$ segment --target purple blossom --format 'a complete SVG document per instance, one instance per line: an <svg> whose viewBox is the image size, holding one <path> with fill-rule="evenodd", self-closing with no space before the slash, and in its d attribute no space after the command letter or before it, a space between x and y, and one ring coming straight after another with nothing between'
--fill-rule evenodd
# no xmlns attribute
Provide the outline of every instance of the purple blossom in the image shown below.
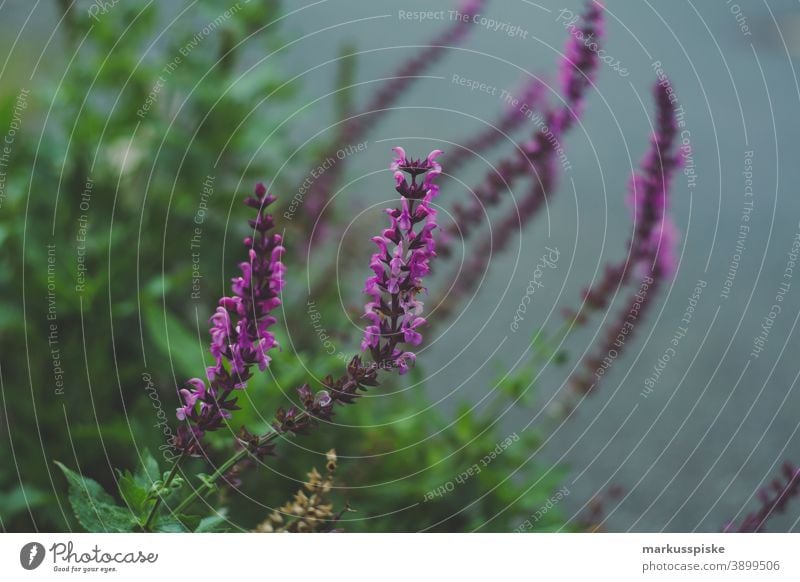
<svg viewBox="0 0 800 582"><path fill-rule="evenodd" d="M485 129L467 140L457 149L453 153L448 155L448 170L451 175L456 174L458 170L476 154L490 149L522 125L527 118L532 115L538 106L542 103L545 86L539 79L526 80L514 101L509 103L499 118Z"/></svg>
<svg viewBox="0 0 800 582"><path fill-rule="evenodd" d="M413 353L402 350L399 346L403 343L418 346L423 339L417 329L427 323L421 316L423 305L416 297L425 290L422 279L430 272L429 262L435 255L435 243L432 232L436 227L436 211L430 204L440 190L434 181L441 173L441 167L435 160L442 152L436 149L424 159L416 160L407 156L403 148L395 147L396 157L389 168L394 171L396 190L401 196L401 207L386 210L391 226L372 239L379 250L371 256L370 267L374 274L366 280L364 291L371 299L366 303L364 316L368 321L361 346L362 351L370 350L375 364L395 363L402 375L416 359ZM421 223L421 228L414 230Z"/></svg>
<svg viewBox="0 0 800 582"><path fill-rule="evenodd" d="M248 249L248 260L239 264L241 275L232 279L232 296L220 298L216 311L210 320L210 351L216 362L206 370L207 383L197 377L189 380L179 393L184 404L176 412L177 419L189 423L180 425L175 446L192 454L200 454L200 440L205 432L217 430L238 406L234 392L245 388L253 366L264 372L270 361L269 351L278 345L270 329L277 321L270 313L281 304L280 294L284 286L285 267L280 260L284 251L281 234L270 233L274 225L273 217L267 213L267 207L275 201L262 184L257 184L254 195L247 198L244 203L257 211L257 217L248 221L254 235L244 238L244 244Z"/></svg>
<svg viewBox="0 0 800 582"><path fill-rule="evenodd" d="M787 461L783 466L781 476L775 479L766 487L759 490L758 497L760 504L759 509L747 515L738 526L732 522L726 523L722 532L757 533L765 531L765 524L775 513L783 513L791 500L800 496L800 468Z"/></svg>
<svg viewBox="0 0 800 582"><path fill-rule="evenodd" d="M532 220L542 206L551 190L555 185L556 171L552 167L553 159L542 160L548 167L530 186L529 190L514 208L510 209L501 220L492 237L487 236L480 239L476 249L470 252L463 265L458 267L451 276L455 283L447 293L446 299L437 302L439 315L444 318L452 313L459 301L475 289L488 269L491 260L494 254L502 252L508 245L515 233L520 232L523 226Z"/></svg>
<svg viewBox="0 0 800 582"><path fill-rule="evenodd" d="M386 210L391 226L372 239L378 250L371 256L370 265L373 274L366 280L364 291L368 296L364 316L367 322L361 346L363 351L369 351L373 361L367 364L357 355L350 361L344 374L336 380L330 375L323 380L323 389L315 393L306 383L297 389L300 405L278 410L273 423L274 434L294 433L301 434L308 432L317 419L330 419L334 413L334 405L352 404L364 390L378 385L377 373L381 369L406 373L416 360L416 355L405 347L418 345L423 341L419 329L427 323L423 316L423 304L417 297L425 291L423 281L430 271L430 262L435 256L435 241L432 234L436 227L436 212L431 203L440 190L434 181L443 171L436 159L442 152L436 149L423 159L412 159L398 146L390 168L394 172L395 188L401 196L400 207Z"/></svg>
<svg viewBox="0 0 800 582"><path fill-rule="evenodd" d="M618 291L628 281L634 270L640 275L651 273L657 278L666 277L674 273L677 263L675 252L679 237L678 231L668 213L669 192L675 171L682 164L677 145L677 127L667 83L658 83L654 88L656 111L655 131L651 138L649 150L641 161L639 171L633 173L629 185L628 203L634 218L634 231L629 242L628 256L621 263L606 266L600 280L583 291L584 303L579 314L570 311L566 312L567 317L579 323L585 323L587 312L605 309Z"/></svg>
<svg viewBox="0 0 800 582"><path fill-rule="evenodd" d="M668 82L662 82L653 87L656 104L656 128L651 140L650 149L641 163L641 170L632 176L628 201L634 214L636 229L631 242L631 254L634 261L652 261L654 269L667 276L675 271L676 264L672 253L678 232L667 215L668 196L674 172L681 165L681 159L677 150L677 127Z"/></svg>
<svg viewBox="0 0 800 582"><path fill-rule="evenodd" d="M573 23L566 26L571 36L565 47L565 56L561 63L560 72L561 88L564 104L556 113L553 120L553 125L558 133L563 133L582 116L585 105L585 97L589 89L594 83L598 67L600 43L604 35L604 6L598 0L589 0L580 20L582 26L576 27Z"/></svg>
<svg viewBox="0 0 800 582"><path fill-rule="evenodd" d="M474 196L470 204L455 204L454 209L454 224L445 230L445 242L456 236L466 237L481 223L487 208L501 203L503 191L509 191L518 180L528 176L543 182L555 183L555 176L545 175L556 170L551 161L563 154L561 143L564 135L583 112L586 95L593 84L596 76L599 62L597 51L603 37L603 6L598 3L589 1L581 20L581 36L573 33L567 44L564 57L560 64L563 104L546 112L531 140L520 145L512 155L500 161L495 168L488 172L481 183L473 190ZM593 50L580 38L593 37ZM445 243L442 250L444 254L450 253L449 247Z"/></svg>
<svg viewBox="0 0 800 582"><path fill-rule="evenodd" d="M571 388L577 393L586 393L596 388L600 380L606 373L608 354L615 353L613 361L620 355L664 279L673 274L676 266L675 251L678 240L678 232L667 213L669 189L674 172L681 165L677 147L677 127L668 83L658 83L654 89L656 104L656 130L651 139L651 145L641 164L640 171L633 174L630 184L629 202L633 210L635 227L629 246L629 255L622 264L607 267L600 281L584 292L585 299L580 313L567 315L579 324L586 321L586 311L604 309L610 303L617 292L633 273L640 282L639 288L632 291L626 306L636 307L636 316L626 307L609 326L598 351L585 359L581 371L572 379Z"/></svg>

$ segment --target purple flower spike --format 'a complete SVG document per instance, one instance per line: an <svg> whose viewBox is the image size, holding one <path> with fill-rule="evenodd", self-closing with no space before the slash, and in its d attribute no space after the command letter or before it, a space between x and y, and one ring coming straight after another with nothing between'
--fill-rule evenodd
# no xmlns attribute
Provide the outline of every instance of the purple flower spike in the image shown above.
<svg viewBox="0 0 800 582"><path fill-rule="evenodd" d="M423 280L430 271L430 261L435 255L435 241L432 234L436 227L436 211L431 205L440 188L433 182L443 171L436 158L443 152L435 150L423 159L415 159L408 156L403 148L396 147L390 168L394 173L395 188L401 195L400 208L386 209L391 225L372 239L378 249L371 257L370 265L373 275L366 279L364 292L370 297L365 306L364 317L367 321L361 346L362 351L369 351L373 361L368 363L356 355L351 359L344 374L336 379L329 375L322 381L323 389L315 393L307 384L298 388L299 405L279 409L272 424L275 434L305 434L320 421L333 418L335 405L352 405L362 392L379 385L378 370L395 370L402 375L409 371L416 361L416 355L404 347L420 345L423 338L418 330L428 322L422 317L423 303L416 298L424 291Z"/></svg>
<svg viewBox="0 0 800 582"><path fill-rule="evenodd" d="M658 83L654 89L657 111L655 132L652 137L650 149L641 163L641 170L632 176L628 201L634 215L636 227L631 244L631 258L635 261L653 261L652 269L658 269L658 273L667 276L675 271L675 263L672 251L677 238L677 231L667 214L670 187L675 171L681 164L681 157L677 150L677 126L671 101L671 95L668 83Z"/></svg>
<svg viewBox="0 0 800 582"><path fill-rule="evenodd" d="M596 0L588 2L582 17L580 27L571 24L566 27L570 34L565 50L565 57L561 63L560 71L561 89L565 104L559 111L554 124L560 132L566 131L576 120L581 118L584 108L586 95L590 86L595 82L599 59L598 55L600 42L604 36L604 5Z"/></svg>
<svg viewBox="0 0 800 582"><path fill-rule="evenodd" d="M640 283L639 288L632 291L624 309L608 328L598 353L584 359L583 371L572 378L571 388L580 395L595 390L606 373L608 354L615 353L614 360L622 353L625 343L619 341L620 336L629 340L634 331L634 324L643 316L657 291L665 280L674 273L677 264L675 257L678 238L678 232L667 212L671 180L681 161L677 145L677 124L671 97L672 90L667 81L655 85L656 109L656 130L651 139L651 145L641 164L640 170L632 175L629 201L632 206L636 228L629 244L629 255L624 262L607 268L600 281L584 291L584 303L578 313L566 313L578 324L584 324L588 312L606 308L624 284L628 283L633 273ZM638 316L632 313L635 306Z"/></svg>
<svg viewBox="0 0 800 582"><path fill-rule="evenodd" d="M627 202L633 214L635 228L629 243L629 256L621 263L607 266L601 279L583 291L584 304L578 314L568 310L567 317L575 319L577 323L584 323L588 312L606 308L622 285L628 282L632 273L636 272L639 277L651 274L657 279L668 277L675 272L677 261L675 256L679 233L668 213L669 192L675 172L681 165L681 157L678 150L677 125L667 85L658 83L654 89L656 112L655 131L651 138L650 148L641 162L640 167L631 177Z"/></svg>
<svg viewBox="0 0 800 582"><path fill-rule="evenodd" d="M587 96L596 76L599 63L597 52L602 44L603 36L604 8L599 2L589 2L580 20L580 26L570 25L571 37L567 44L566 53L560 64L563 104L545 111L531 139L519 145L518 150L498 163L473 190L474 196L469 204L458 203L453 207L454 223L446 231L442 254L450 253L446 240L460 236L466 238L479 226L485 215L485 207L495 207L503 201L502 192L511 190L515 183L526 177L554 184L555 177L546 174L555 170L551 160L563 158L562 141L565 134L582 115ZM586 38L591 38L592 42L585 44Z"/></svg>
<svg viewBox="0 0 800 582"><path fill-rule="evenodd" d="M220 298L215 314L210 319L210 351L216 363L207 369L208 385L199 378L190 379L179 393L184 405L177 409L176 415L179 420L188 422L192 426L182 425L175 440L176 447L192 455L201 454L200 440L205 432L218 429L237 407L233 391L244 389L251 375L251 367L256 366L263 372L270 363L269 351L278 345L274 335L269 330L277 321L270 313L281 304L280 295L285 283L285 267L281 261L284 250L281 234L269 233L274 226L273 217L267 213L267 207L275 201L262 184L257 184L254 195L247 198L244 203L258 212L255 218L248 221L254 233L243 240L248 250L248 260L239 264L241 275L232 279L232 296Z"/></svg>
<svg viewBox="0 0 800 582"><path fill-rule="evenodd" d="M394 173L396 191L401 194L401 208L386 209L391 225L380 235L372 239L379 250L371 256L370 266L374 274L366 280L364 291L371 299L366 303L364 317L368 320L361 346L362 351L370 351L376 367L394 366L403 375L415 361L414 353L400 349L400 344L419 345L423 339L418 329L427 323L421 316L423 305L416 297L425 290L422 279L430 272L429 262L435 255L435 241L431 232L437 228L436 211L430 204L440 191L434 180L443 171L436 159L443 152L434 149L425 159L415 159L408 156L403 148L395 147L395 157L389 167Z"/></svg>
<svg viewBox="0 0 800 582"><path fill-rule="evenodd" d="M775 479L767 486L759 490L758 497L760 504L759 509L747 515L739 525L732 522L727 523L723 528L723 532L757 533L764 532L766 522L777 513L783 513L791 500L800 497L800 468L787 461L783 466L781 476Z"/></svg>
<svg viewBox="0 0 800 582"><path fill-rule="evenodd" d="M531 80L526 78L514 101L508 104L498 119L487 126L484 130L464 141L455 151L448 155L448 169L450 175L456 175L462 166L473 159L476 155L489 150L498 144L522 126L527 119L533 116L535 111L545 105L544 93L546 85L538 79Z"/></svg>
<svg viewBox="0 0 800 582"><path fill-rule="evenodd" d="M222 367L223 360L229 361L232 373L243 376L251 365L257 365L260 371L264 371L270 362L267 352L278 344L269 329L277 320L268 314L281 304L279 295L284 286L285 268L281 260L284 249L281 235L268 233L274 226L273 217L265 211L269 205L275 201L275 197L267 194L263 184L256 186L255 196L247 197L245 204L257 210L257 217L248 221L255 234L245 238L244 243L249 248L248 261L240 263L241 276L232 279L233 297L224 297L220 299L216 314L211 319L212 352L216 360L216 368Z"/></svg>

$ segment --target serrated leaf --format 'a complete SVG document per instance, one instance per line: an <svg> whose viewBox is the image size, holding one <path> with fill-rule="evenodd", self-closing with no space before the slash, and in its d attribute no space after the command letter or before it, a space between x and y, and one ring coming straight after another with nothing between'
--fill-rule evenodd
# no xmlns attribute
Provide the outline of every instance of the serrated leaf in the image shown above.
<svg viewBox="0 0 800 582"><path fill-rule="evenodd" d="M137 527L138 523L134 515L129 509L118 506L112 497L104 490L100 484L71 470L56 460L56 465L61 469L67 479L69 486L68 498L78 521L88 532L110 532L114 533L131 532Z"/></svg>

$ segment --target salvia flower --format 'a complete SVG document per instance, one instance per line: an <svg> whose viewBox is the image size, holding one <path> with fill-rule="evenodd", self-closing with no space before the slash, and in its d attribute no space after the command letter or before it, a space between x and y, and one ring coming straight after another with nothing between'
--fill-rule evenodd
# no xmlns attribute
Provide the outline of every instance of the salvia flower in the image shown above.
<svg viewBox="0 0 800 582"><path fill-rule="evenodd" d="M652 137L650 149L643 160L639 172L634 173L631 182L629 200L633 209L635 228L630 242L629 255L623 264L608 267L598 284L584 291L585 302L579 314L568 314L578 324L585 322L586 311L606 308L622 285L628 281L634 271L640 287L632 292L626 305L636 306L636 316L631 320L632 313L626 308L609 326L599 350L584 360L581 372L572 379L571 388L578 393L586 393L595 389L609 366L609 354L614 354L612 361L617 358L630 338L662 282L675 271L675 250L678 240L677 230L667 213L669 189L674 172L681 165L676 141L677 127L667 83L659 83L655 88L657 115L656 131Z"/></svg>
<svg viewBox="0 0 800 582"><path fill-rule="evenodd" d="M656 123L648 151L640 163L640 169L631 176L627 201L634 219L634 231L629 242L628 255L623 262L606 266L600 279L592 286L583 290L584 301L580 313L566 312L567 317L580 324L585 322L588 312L605 309L622 286L636 270L640 275L652 272L656 278L666 277L674 273L677 264L675 251L678 241L678 231L668 213L669 193L675 171L682 164L677 142L677 126L668 88L669 84L665 82L655 85Z"/></svg>
<svg viewBox="0 0 800 582"><path fill-rule="evenodd" d="M435 241L432 233L436 228L436 212L431 203L439 191L435 179L443 171L436 159L442 152L436 149L423 159L413 159L397 146L390 168L394 173L395 187L401 196L400 207L387 209L391 226L372 239L378 248L369 262L373 273L366 281L364 291L369 297L365 307L366 326L361 346L363 351L371 353L372 361L367 363L359 356L352 357L343 376L336 379L329 375L322 382L323 388L315 393L306 383L297 389L299 405L278 409L272 426L276 434L292 433L301 434L307 433L318 419L327 420L334 415L334 406L351 404L368 388L378 386L378 370L407 372L416 360L416 355L405 346L418 346L423 341L419 329L427 323L422 315L423 305L418 297L425 291L423 280L430 271L430 261L435 255Z"/></svg>
<svg viewBox="0 0 800 582"><path fill-rule="evenodd" d="M417 297L425 290L423 280L430 270L429 262L435 255L435 241L431 232L436 228L436 211L430 204L440 190L433 180L441 174L441 167L435 160L442 152L436 149L423 159L411 159L401 147L394 148L396 156L390 167L394 172L396 190L401 196L401 207L386 210L392 224L373 240L379 250L372 255L370 266L374 274L366 280L364 291L370 298L365 307L365 318L369 321L361 346L363 351L370 350L376 365L396 363L402 375L415 360L414 354L400 349L400 344L419 345L423 338L417 330L427 322L421 315L423 306Z"/></svg>
<svg viewBox="0 0 800 582"><path fill-rule="evenodd" d="M747 515L739 525L732 522L727 523L723 528L723 532L757 533L765 531L765 525L770 518L777 513L783 513L791 500L800 497L800 468L789 462L783 464L781 476L775 479L766 487L759 490L758 497L760 504L759 509Z"/></svg>
<svg viewBox="0 0 800 582"><path fill-rule="evenodd" d="M631 244L631 249L634 260L652 260L655 268L667 274L674 272L675 266L671 245L677 233L667 214L669 192L674 172L681 165L681 158L678 152L677 143L678 130L668 82L655 84L654 91L656 106L656 126L649 151L641 163L641 170L633 175L629 191L630 195L628 201L633 210L636 227Z"/></svg>
<svg viewBox="0 0 800 582"><path fill-rule="evenodd" d="M284 286L285 267L281 260L284 249L281 235L269 232L274 228L273 218L267 211L267 207L275 201L275 197L267 194L266 188L258 183L254 195L247 198L244 204L256 210L256 217L248 222L254 233L243 240L248 252L248 259L239 265L241 275L232 279L232 296L220 298L216 311L210 320L210 350L216 363L206 370L207 382L197 378L190 379L179 392L184 405L177 409L177 418L188 423L180 426L176 441L178 448L192 454L200 454L200 438L207 432L218 429L237 407L235 391L245 388L253 366L264 372L270 361L269 351L278 345L270 329L277 320L269 314L281 304L280 294Z"/></svg>
<svg viewBox="0 0 800 582"><path fill-rule="evenodd" d="M570 129L583 112L586 95L594 83L599 63L597 52L603 37L603 5L596 2L589 2L581 18L581 34L573 33L567 44L566 53L560 64L562 83L562 105L550 109L538 120L536 132L529 141L522 143L512 155L500 161L473 190L474 196L469 204L456 204L453 209L454 223L446 231L446 240L458 236L467 237L482 221L487 207L497 206L502 200L501 192L510 190L518 180L530 176L543 182L554 182L554 178L545 174L555 171L552 160L563 155L562 141L565 133ZM594 41L587 46L584 40L590 36ZM442 250L444 255L450 251L445 244Z"/></svg>
<svg viewBox="0 0 800 582"><path fill-rule="evenodd" d="M476 135L465 140L453 153L448 155L448 170L450 175L457 174L459 169L477 154L488 150L499 143L520 127L527 118L532 117L543 100L545 85L538 79L526 80L516 98L508 104L498 119Z"/></svg>
<svg viewBox="0 0 800 582"><path fill-rule="evenodd" d="M562 61L560 69L561 88L564 105L555 115L554 125L560 133L565 131L582 116L586 95L590 86L594 83L598 67L600 42L604 35L603 4L596 0L589 0L580 20L580 26L571 23L566 27L571 37L566 44L565 57Z"/></svg>
<svg viewBox="0 0 800 582"><path fill-rule="evenodd" d="M372 240L378 248L369 261L372 274L363 286L369 298L363 312L368 322L360 348L372 356L372 362L365 362L358 356L352 357L343 376L336 379L329 375L322 381L323 389L315 392L305 383L297 389L298 405L278 409L272 427L274 432L261 438L263 442L285 433L304 434L314 426L317 420L328 420L333 416L335 404L351 404L367 389L378 385L378 370L406 373L416 360L416 354L406 348L417 346L423 341L419 329L426 324L419 295L425 292L423 281L430 271L430 261L437 255L433 232L436 228L436 212L431 203L440 191L434 180L442 173L442 166L435 160L442 152L436 149L423 159L415 159L407 155L404 149L397 146L390 168L394 173L395 188L400 195L400 208L386 209L391 225Z"/></svg>

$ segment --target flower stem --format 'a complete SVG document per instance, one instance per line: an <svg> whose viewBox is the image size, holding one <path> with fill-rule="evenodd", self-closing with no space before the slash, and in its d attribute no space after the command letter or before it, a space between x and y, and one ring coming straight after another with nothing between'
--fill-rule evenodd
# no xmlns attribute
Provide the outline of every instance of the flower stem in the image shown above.
<svg viewBox="0 0 800 582"><path fill-rule="evenodd" d="M234 465L241 460L246 457L249 452L249 448L244 448L238 451L224 462L215 472L203 481L203 483L196 488L174 509L173 513L178 514L189 505L204 494L206 489L208 489ZM260 438L258 445L264 445L276 439L281 433L274 431ZM295 420L302 420L306 415L306 413L300 413Z"/></svg>
<svg viewBox="0 0 800 582"><path fill-rule="evenodd" d="M154 504L145 522L142 527L145 531L149 530L151 524L154 519L163 500L160 494L156 499ZM174 478L182 461L185 457L185 451L183 451L175 462L163 485L163 489L167 489Z"/></svg>

